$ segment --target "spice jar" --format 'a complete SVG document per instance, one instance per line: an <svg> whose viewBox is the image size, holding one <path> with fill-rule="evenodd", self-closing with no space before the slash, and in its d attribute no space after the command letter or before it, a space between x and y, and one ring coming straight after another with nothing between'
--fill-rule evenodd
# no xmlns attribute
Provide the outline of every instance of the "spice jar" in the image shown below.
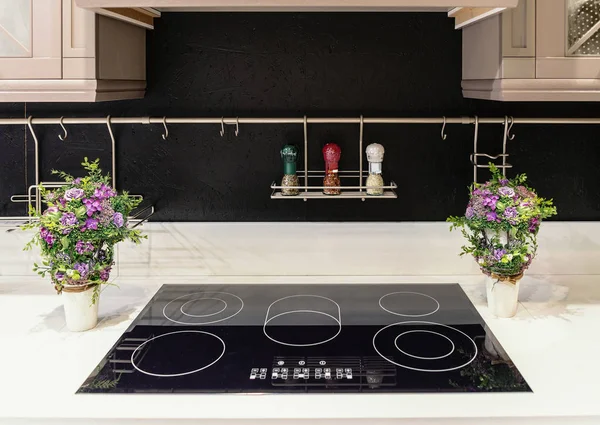
<svg viewBox="0 0 600 425"><path fill-rule="evenodd" d="M340 182L338 171L338 165L341 155L341 149L336 143L329 143L324 146L322 151L325 163L325 175L323 183L324 188L323 193L329 195L338 195L342 192L339 188ZM336 188L329 188L334 187Z"/></svg>
<svg viewBox="0 0 600 425"><path fill-rule="evenodd" d="M296 165L298 154L298 147L291 145L285 145L280 152L283 163L284 173L281 185L282 187L282 196L295 196L299 194L297 187L298 185L298 177L296 173Z"/></svg>
<svg viewBox="0 0 600 425"><path fill-rule="evenodd" d="M382 176L382 165L385 149L381 144L374 143L367 146L366 151L367 159L369 163L369 175L366 181L367 191L368 195L378 196L383 195L384 191L383 188L384 182Z"/></svg>

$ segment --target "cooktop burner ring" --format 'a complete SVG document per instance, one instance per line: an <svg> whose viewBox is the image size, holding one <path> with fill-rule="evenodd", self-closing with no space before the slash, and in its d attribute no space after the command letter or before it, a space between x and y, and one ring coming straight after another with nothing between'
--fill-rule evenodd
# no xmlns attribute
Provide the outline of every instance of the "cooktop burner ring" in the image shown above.
<svg viewBox="0 0 600 425"><path fill-rule="evenodd" d="M398 292L392 292L384 295L380 298L378 303L381 308L385 311L391 314L404 317L422 317L431 315L435 313L440 309L440 305L438 301L433 297L429 295L418 292L402 291ZM383 305L383 300L387 297L394 295L399 295L403 295L407 294L412 295L418 295L429 299L435 301L435 307L432 311L421 314L414 314L400 313L391 310Z"/></svg>
<svg viewBox="0 0 600 425"><path fill-rule="evenodd" d="M226 349L226 343L218 336L208 332L196 330L184 330L182 331L176 331L163 334L156 336L145 341L136 348L132 353L130 361L133 367L138 371L146 375L157 377L178 377L188 375L202 371L210 367L219 361L225 353ZM200 368L189 371L170 374L162 374L146 371L136 364L135 357L138 352L147 344L155 340L175 334L182 334L180 333L202 334L207 335L216 339L222 344L222 351L218 357L210 363Z"/></svg>
<svg viewBox="0 0 600 425"><path fill-rule="evenodd" d="M448 372L461 369L474 361L478 354L478 350L477 345L471 337L461 330L451 326L439 323L423 321L408 321L404 322L393 323L382 328L375 333L372 341L373 347L379 356L390 363L402 368L422 372ZM377 347L377 337L388 328L400 325L409 325L407 324L416 325L439 326L457 333L461 337L466 338L472 345L474 351L466 362L463 362L453 367L438 368L432 367L428 368L416 367L400 363L385 356ZM427 361L431 361L434 365L436 359L427 359ZM423 330L415 329L414 331L425 331ZM451 355L453 353L449 353L445 358ZM409 355L408 357L417 358ZM418 359L422 361L426 359Z"/></svg>
<svg viewBox="0 0 600 425"><path fill-rule="evenodd" d="M401 353L410 357L422 360L436 360L445 358L449 356L453 353L455 349L455 345L451 339L444 335L440 333L428 330L411 330L400 333L394 340L394 344L397 350L401 352ZM398 345L398 339L405 335L412 333L428 333L437 335L442 337L446 339L451 344L451 348L449 352L443 355L439 356L427 357L414 355L407 352L401 349Z"/></svg>
<svg viewBox="0 0 600 425"><path fill-rule="evenodd" d="M240 313L244 307L244 301L236 295L227 292L211 291L197 292L191 293L180 296L168 302L164 307L162 312L164 317L171 322L183 325L203 325L221 322L232 318ZM210 315L194 316L183 311L183 307L191 301L203 300L204 299L218 299L226 304L226 308L219 312ZM214 320L203 320L201 319L214 317ZM240 305L236 309L232 306L236 304ZM180 317L174 317L172 316L179 313ZM183 301L185 298L191 298L184 302ZM227 298L230 302L225 301Z"/></svg>
<svg viewBox="0 0 600 425"><path fill-rule="evenodd" d="M184 303L180 308L181 313L189 317L208 317L216 315L226 310L228 306L227 302L221 299L213 297L205 297L203 298L190 300ZM208 314L202 315L196 315L187 313L184 311L184 307L188 304L190 303L199 301L200 300L216 300L222 303L223 305L222 309L216 312Z"/></svg>
<svg viewBox="0 0 600 425"><path fill-rule="evenodd" d="M267 310L263 327L263 332L265 336L274 342L282 345L294 347L309 347L324 344L333 340L340 334L342 329L341 316L341 309L338 303L331 299L330 298L318 295L307 295L302 294L298 295L293 295L284 297L276 300L270 304ZM291 343L279 340L270 335L267 330L267 325L277 318L296 313L305 313L321 315L330 318L335 322L337 329L334 335L326 339L314 342L306 343ZM333 310L334 310L337 317L332 314L323 311L311 309L298 309L286 310L270 317L272 307L285 300L298 299L315 299L323 300L327 303L332 303L326 307Z"/></svg>

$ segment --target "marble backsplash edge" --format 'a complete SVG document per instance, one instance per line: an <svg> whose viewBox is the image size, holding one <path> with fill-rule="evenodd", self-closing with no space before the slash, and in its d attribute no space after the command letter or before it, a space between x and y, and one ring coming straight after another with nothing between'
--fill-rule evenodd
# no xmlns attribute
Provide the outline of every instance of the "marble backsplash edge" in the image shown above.
<svg viewBox="0 0 600 425"><path fill-rule="evenodd" d="M447 223L181 223L166 223L152 222L142 226L149 237L142 245L122 244L117 248L117 263L112 277L138 278L168 276L370 276L448 275L472 275L481 273L472 259L457 256L463 242L459 232L449 232ZM600 274L600 246L598 242L600 234L600 222L547 222L540 231L538 256L528 274ZM36 252L23 252L22 248L30 235L18 230L7 232L8 228L0 228L0 276L33 277L32 264L37 258Z"/></svg>

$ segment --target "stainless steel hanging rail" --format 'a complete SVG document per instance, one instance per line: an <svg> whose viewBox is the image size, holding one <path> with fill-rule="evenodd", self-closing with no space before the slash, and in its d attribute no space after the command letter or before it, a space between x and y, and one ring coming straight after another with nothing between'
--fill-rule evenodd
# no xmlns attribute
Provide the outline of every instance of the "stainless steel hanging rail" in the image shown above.
<svg viewBox="0 0 600 425"><path fill-rule="evenodd" d="M110 117L111 125L119 124L214 124L219 125L223 123L227 125L256 124L304 124L305 118L242 118L232 117L228 118L214 117L209 118L193 117ZM414 117L391 117L387 118L367 117L362 119L363 124L475 124L475 117L469 116L451 118L445 117L424 118ZM596 125L600 124L600 118L513 118L512 123L520 125L527 124L573 124ZM87 118L58 118L32 118L31 124L40 125L62 125L99 124L107 125L107 117ZM306 117L306 124L360 124L362 118L358 117L342 118L338 117L310 118ZM28 125L28 118L0 118L0 125ZM479 124L505 124L505 117L490 117L488 118L479 118Z"/></svg>

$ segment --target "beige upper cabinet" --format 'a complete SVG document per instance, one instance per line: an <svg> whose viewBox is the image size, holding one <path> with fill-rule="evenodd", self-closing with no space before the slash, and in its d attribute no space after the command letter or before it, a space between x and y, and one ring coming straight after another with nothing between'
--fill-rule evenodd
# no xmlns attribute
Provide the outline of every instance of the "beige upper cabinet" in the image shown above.
<svg viewBox="0 0 600 425"><path fill-rule="evenodd" d="M600 101L600 2L593 0L520 0L518 6L499 15L463 29L463 93L464 97L505 101Z"/></svg>
<svg viewBox="0 0 600 425"><path fill-rule="evenodd" d="M0 0L0 79L42 79L61 78L61 0Z"/></svg>
<svg viewBox="0 0 600 425"><path fill-rule="evenodd" d="M144 97L146 82L145 36L147 28L152 28L152 19L157 16L155 12L143 10L141 20L135 11L123 10L116 12L102 9L101 14L78 7L74 0L0 0L0 102L55 102L102 101Z"/></svg>
<svg viewBox="0 0 600 425"><path fill-rule="evenodd" d="M493 8L498 7L511 8L516 6L518 0L77 0L78 6L85 8L107 8L146 7L155 8L165 11L391 11L414 10L434 10L447 11L456 7L477 8Z"/></svg>

